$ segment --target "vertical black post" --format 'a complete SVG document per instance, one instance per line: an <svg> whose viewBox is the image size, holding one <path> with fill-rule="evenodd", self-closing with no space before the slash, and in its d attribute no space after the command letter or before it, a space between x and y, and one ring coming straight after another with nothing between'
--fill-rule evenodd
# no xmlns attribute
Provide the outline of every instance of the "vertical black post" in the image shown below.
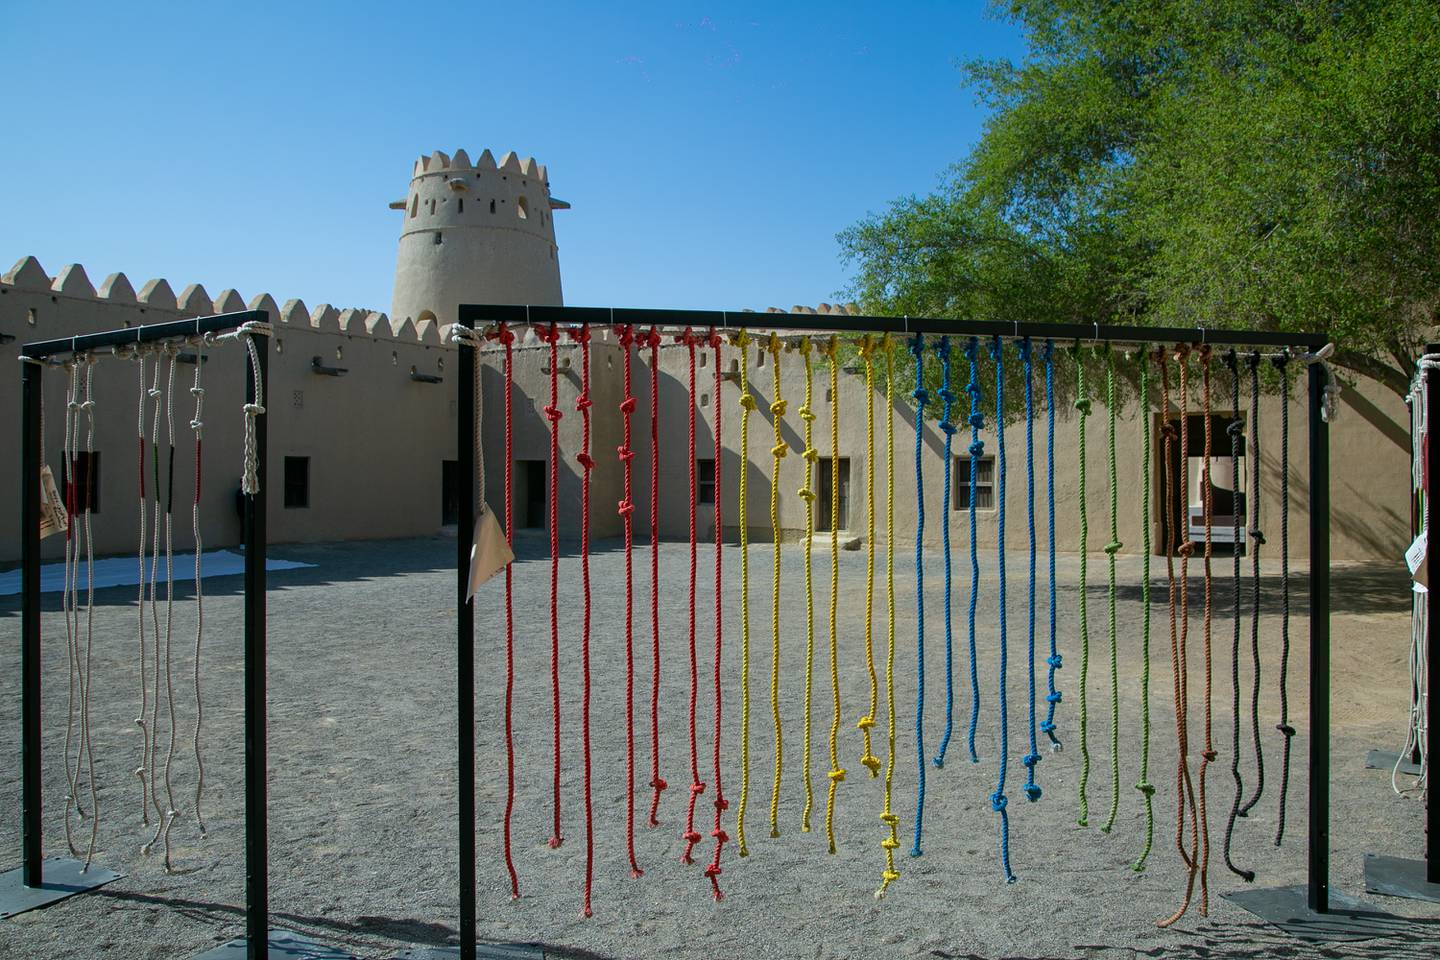
<svg viewBox="0 0 1440 960"><path fill-rule="evenodd" d="M1309 364L1309 481L1311 492L1309 516L1310 561L1310 693L1308 905L1315 913L1329 913L1330 729L1331 664L1330 637L1330 570L1329 432L1323 414L1328 373L1321 362Z"/></svg>
<svg viewBox="0 0 1440 960"><path fill-rule="evenodd" d="M1440 549L1429 548L1427 532L1427 552L1425 561L1428 575L1426 641L1428 660L1427 722L1429 731L1440 729L1440 667L1440 660L1434 640L1437 625L1440 621ZM1440 423L1440 370L1428 367L1425 371L1425 409L1426 439L1423 451L1425 458L1424 504L1427 530L1437 530L1437 510L1430 486L1433 479L1440 475L1440 442L1428 443L1428 431ZM1428 883L1440 885L1440 803L1436 802L1432 790L1427 800L1426 830L1426 861L1425 878Z"/></svg>
<svg viewBox="0 0 1440 960"><path fill-rule="evenodd" d="M244 692L246 915L247 956L252 960L264 960L268 955L268 874L266 632L266 562L267 418L263 412L255 418L255 437L259 490L244 497L243 538L245 552L244 571ZM247 373L246 403L265 407L268 381L268 337L256 336L258 366Z"/></svg>
<svg viewBox="0 0 1440 960"><path fill-rule="evenodd" d="M469 575L475 514L476 475L475 444L477 398L475 394L477 351L469 343L461 342L458 349L457 453L460 497L457 530L456 576L457 580L457 738L459 790L460 955L463 960L476 960L476 836L474 706L474 608L468 597Z"/></svg>
<svg viewBox="0 0 1440 960"><path fill-rule="evenodd" d="M40 363L22 360L21 496L22 688L22 782L23 886L39 887L42 883L41 693L40 498L40 476L43 440L41 435L42 367Z"/></svg>

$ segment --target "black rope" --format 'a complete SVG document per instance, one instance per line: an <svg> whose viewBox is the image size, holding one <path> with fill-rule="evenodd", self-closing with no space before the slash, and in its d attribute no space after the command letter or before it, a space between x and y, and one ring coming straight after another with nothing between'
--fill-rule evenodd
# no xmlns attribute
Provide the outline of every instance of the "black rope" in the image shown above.
<svg viewBox="0 0 1440 960"><path fill-rule="evenodd" d="M1282 845L1286 824L1286 808L1290 770L1292 741L1296 731L1289 722L1288 685L1288 664L1290 652L1289 622L1290 618L1288 544L1289 460L1289 381L1285 367L1289 359L1286 354L1281 354L1272 361L1280 373L1281 385L1281 494L1281 555L1282 647L1279 685L1280 689L1281 717L1277 728L1284 736L1277 831L1274 842L1277 847Z"/></svg>
<svg viewBox="0 0 1440 960"><path fill-rule="evenodd" d="M1255 872L1236 866L1232 858L1232 838L1243 795L1243 779L1240 771L1241 697L1240 661L1241 625L1241 562L1239 546L1241 541L1241 520L1238 484L1232 481L1232 548L1233 566L1232 715L1233 719L1231 772L1235 788L1224 839L1224 861L1228 869L1248 882L1254 882ZM1240 462L1244 423L1240 416L1240 380L1236 352L1230 349L1223 356L1223 361L1230 372L1232 384L1232 419L1227 428L1231 443L1232 477Z"/></svg>
<svg viewBox="0 0 1440 960"><path fill-rule="evenodd" d="M1260 526L1260 497L1261 491L1259 373L1260 355L1252 352L1244 359L1250 374L1251 413L1250 445L1245 453L1253 469L1252 487L1247 492L1247 550L1251 553L1252 585L1252 612L1251 639L1253 670L1251 709L1253 740L1257 769L1255 794L1238 810L1238 816L1245 817L1261 798L1264 790L1264 758L1259 723L1259 699L1262 676L1259 640L1260 610L1260 548L1265 542Z"/></svg>

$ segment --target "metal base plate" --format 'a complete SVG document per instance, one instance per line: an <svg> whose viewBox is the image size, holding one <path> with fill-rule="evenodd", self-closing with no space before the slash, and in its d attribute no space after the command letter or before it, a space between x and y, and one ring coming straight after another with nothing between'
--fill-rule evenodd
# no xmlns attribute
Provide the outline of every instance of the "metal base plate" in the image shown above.
<svg viewBox="0 0 1440 960"><path fill-rule="evenodd" d="M1365 888L1367 892L1397 897L1440 903L1440 883L1426 882L1426 861L1367 854L1365 858Z"/></svg>
<svg viewBox="0 0 1440 960"><path fill-rule="evenodd" d="M1311 911L1307 903L1308 887L1299 885L1291 887L1244 890L1222 895L1228 900L1299 940L1316 943L1357 942L1403 933L1409 925L1406 920L1368 907L1355 899L1332 890L1330 894L1330 912L1322 914Z"/></svg>
<svg viewBox="0 0 1440 960"><path fill-rule="evenodd" d="M268 946L268 960L355 960L354 955L346 951L316 942L302 935L286 930L273 928L269 931ZM193 960L247 960L247 938L241 937L197 955Z"/></svg>
<svg viewBox="0 0 1440 960"><path fill-rule="evenodd" d="M1366 758L1366 769L1396 770L1396 762L1401 759L1398 753L1391 751L1376 750L1368 751ZM1420 772L1419 764L1412 762L1408 757L1399 763L1398 772L1405 775L1418 776Z"/></svg>
<svg viewBox="0 0 1440 960"><path fill-rule="evenodd" d="M88 871L83 871L83 862L66 858L45 858L42 863L43 884L38 887L26 887L22 882L23 868L17 868L0 874L0 918L7 918L27 911L44 907L79 893L93 889L121 878L122 874L92 865Z"/></svg>
<svg viewBox="0 0 1440 960"><path fill-rule="evenodd" d="M545 953L541 946L530 944L495 944L479 943L476 954L477 960L545 960ZM445 947L424 947L409 949L398 955L401 960L452 960L461 956L459 946L447 946Z"/></svg>

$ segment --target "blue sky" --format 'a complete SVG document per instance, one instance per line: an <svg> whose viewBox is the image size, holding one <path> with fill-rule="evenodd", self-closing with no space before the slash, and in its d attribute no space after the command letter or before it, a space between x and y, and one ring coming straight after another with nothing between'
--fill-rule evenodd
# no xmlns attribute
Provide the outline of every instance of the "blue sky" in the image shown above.
<svg viewBox="0 0 1440 960"><path fill-rule="evenodd" d="M256 293L388 310L400 217L386 203L404 195L413 159L434 150L515 151L549 165L553 193L575 205L556 217L566 301L578 305L760 308L830 300L848 280L834 233L899 196L928 190L980 135L984 116L954 65L959 58L1020 55L1018 31L988 15L984 2L704 4L576 3L58 3L9 0L0 7L0 76L9 109L0 152L0 270L30 252L53 274L67 262L82 262L96 284L111 270L124 270L136 286L149 277Z"/></svg>

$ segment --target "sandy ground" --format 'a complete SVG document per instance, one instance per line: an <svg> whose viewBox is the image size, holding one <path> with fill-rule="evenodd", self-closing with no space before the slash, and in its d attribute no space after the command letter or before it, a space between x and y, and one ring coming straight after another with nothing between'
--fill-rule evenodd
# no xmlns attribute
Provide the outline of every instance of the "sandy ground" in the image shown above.
<svg viewBox="0 0 1440 960"><path fill-rule="evenodd" d="M899 879L883 901L872 897L882 866L881 781L864 777L855 722L868 695L863 642L865 554L842 553L840 576L841 762L849 771L836 805L837 855L827 856L822 817L830 710L826 641L829 556L816 553L815 731L811 763L818 804L812 833L802 833L804 605L801 550L783 549L781 708L785 740L779 838L769 837L768 810L774 757L769 702L770 545L751 549L752 738L747 860L725 849L722 904L713 902L700 867L678 863L688 777L687 546L662 545L662 773L668 780L659 829L636 828L643 879L631 879L625 860L623 553L608 541L594 555L594 919L579 919L584 850L580 752L580 562L572 553L562 560L564 847L550 850L549 562L545 543L525 539L515 574L517 795L513 845L523 896L511 902L499 849L505 780L502 586L490 583L479 600L480 937L543 944L549 954L606 957L1432 957L1440 931L1434 906L1378 898L1385 909L1415 918L1396 937L1320 948L1289 939L1217 896L1245 885L1219 862L1230 797L1230 558L1216 558L1215 743L1221 754L1208 777L1213 838L1211 916L1193 912L1168 932L1154 925L1177 906L1185 875L1173 845L1175 745L1163 561L1156 561L1151 665L1156 849L1144 874L1128 869L1143 843L1143 807L1137 790L1140 725L1140 559L1120 560L1121 791L1114 833L1099 832L1110 802L1108 650L1104 555L1089 558L1091 827L1078 827L1080 653L1076 556L1058 560L1062 753L1042 749L1040 802L1025 801L1020 757L1026 752L1026 556L1009 557L1010 812L1016 885L1004 884L998 863L998 821L989 803L998 764L996 572L985 572L979 606L980 764L966 761L968 557L955 557L955 737L944 770L928 769L923 857L910 857L916 794L914 553L896 556L896 761L893 804L900 819ZM273 554L319 566L270 575L271 889L275 922L372 957L456 941L453 540L278 547ZM0 957L187 957L243 931L240 578L208 581L206 654L207 838L187 815L174 829L176 874L140 852L138 695L133 587L104 590L97 598L93 703L95 754L104 816L96 862L128 874L102 891L0 923ZM1369 747L1397 748L1406 705L1409 585L1391 569L1349 568L1334 571L1334 887L1359 895L1363 852L1419 855L1422 806L1392 793L1387 773L1363 769ZM1302 570L1292 586L1292 714L1298 727L1286 845L1275 849L1280 624L1278 570L1266 565L1261 633L1266 673L1261 722L1269 783L1262 803L1236 830L1236 856L1268 886L1303 882L1306 829L1306 588ZM62 854L66 653L57 597L46 597L46 850ZM725 558L724 771L731 836L739 797L739 549ZM0 828L0 863L19 863L18 669L0 673ZM945 718L942 558L926 554L926 753L934 753ZM702 778L710 782L713 555L701 546L698 598ZM176 678L181 714L174 787L188 816L195 774L188 754L191 605L176 606ZM637 809L648 795L648 565L637 563ZM1202 592L1192 581L1191 735L1203 738ZM882 679L876 753L885 756L883 556L876 577L876 656ZM18 646L18 599L4 598L0 624L7 650ZM1047 590L1041 558L1038 643L1044 656ZM696 814L708 836L712 782ZM1253 755L1244 747L1242 771L1253 780Z"/></svg>

